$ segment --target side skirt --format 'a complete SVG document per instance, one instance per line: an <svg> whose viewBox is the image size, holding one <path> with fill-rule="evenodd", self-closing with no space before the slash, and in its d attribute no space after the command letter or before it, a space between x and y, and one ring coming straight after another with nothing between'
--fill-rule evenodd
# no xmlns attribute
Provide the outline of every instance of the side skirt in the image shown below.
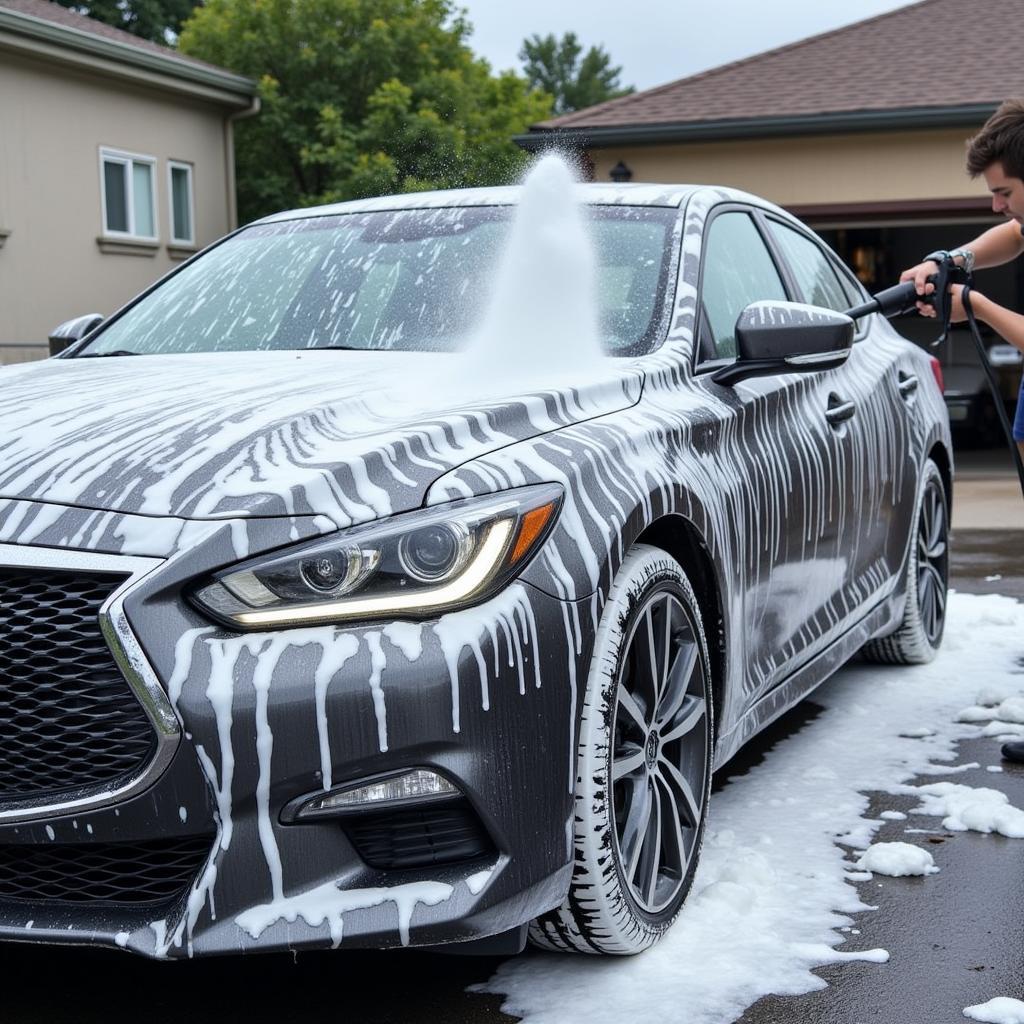
<svg viewBox="0 0 1024 1024"><path fill-rule="evenodd" d="M819 655L761 698L728 733L719 737L714 764L715 771L726 763L746 742L806 696L850 659L869 639L891 627L894 620L894 601L890 599L884 601Z"/></svg>

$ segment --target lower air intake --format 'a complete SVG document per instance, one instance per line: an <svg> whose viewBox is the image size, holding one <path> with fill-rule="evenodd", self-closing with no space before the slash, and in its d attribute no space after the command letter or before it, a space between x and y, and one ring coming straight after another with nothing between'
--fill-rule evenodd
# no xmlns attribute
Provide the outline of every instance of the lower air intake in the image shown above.
<svg viewBox="0 0 1024 1024"><path fill-rule="evenodd" d="M58 903L125 906L164 903L175 899L186 891L212 849L213 837L189 837L137 843L100 843L0 846L0 901L30 901L34 903Z"/></svg>
<svg viewBox="0 0 1024 1024"><path fill-rule="evenodd" d="M345 830L359 855L369 867L386 870L401 869L466 861L492 853L494 848L480 821L465 801L441 801L435 806L425 805L412 809L362 814L345 822Z"/></svg>

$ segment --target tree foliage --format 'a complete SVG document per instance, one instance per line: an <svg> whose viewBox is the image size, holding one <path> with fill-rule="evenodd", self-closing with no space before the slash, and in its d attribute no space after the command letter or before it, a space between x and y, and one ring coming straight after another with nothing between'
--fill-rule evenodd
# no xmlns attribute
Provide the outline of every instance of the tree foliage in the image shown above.
<svg viewBox="0 0 1024 1024"><path fill-rule="evenodd" d="M145 39L165 44L180 32L183 23L201 0L56 0L60 5Z"/></svg>
<svg viewBox="0 0 1024 1024"><path fill-rule="evenodd" d="M258 117L239 122L235 129L239 206L243 221L282 208L337 201L388 192L508 182L520 172L529 157L512 142L512 136L551 114L550 97L531 90L523 78L509 71L495 77L486 62L475 57L465 41L471 29L448 0L208 0L184 27L179 44L183 52L257 79L262 108Z"/></svg>
<svg viewBox="0 0 1024 1024"><path fill-rule="evenodd" d="M518 56L524 65L524 71L530 85L551 95L554 99L554 112L559 115L582 109L607 100L632 93L633 86L620 86L621 66L611 66L611 56L600 46L592 46L584 53L575 33L568 32L559 40L552 34L542 37L535 34L524 41Z"/></svg>

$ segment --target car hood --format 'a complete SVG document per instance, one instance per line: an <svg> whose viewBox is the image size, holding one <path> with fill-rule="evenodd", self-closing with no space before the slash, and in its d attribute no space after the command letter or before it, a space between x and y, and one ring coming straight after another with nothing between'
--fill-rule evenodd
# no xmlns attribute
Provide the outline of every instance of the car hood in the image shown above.
<svg viewBox="0 0 1024 1024"><path fill-rule="evenodd" d="M603 359L570 382L511 382L507 373L447 353L307 351L297 352L216 353L52 360L0 370L0 496L129 513L190 518L324 514L341 527L420 506L431 483L453 467L506 445L637 403L643 376L615 360Z"/></svg>

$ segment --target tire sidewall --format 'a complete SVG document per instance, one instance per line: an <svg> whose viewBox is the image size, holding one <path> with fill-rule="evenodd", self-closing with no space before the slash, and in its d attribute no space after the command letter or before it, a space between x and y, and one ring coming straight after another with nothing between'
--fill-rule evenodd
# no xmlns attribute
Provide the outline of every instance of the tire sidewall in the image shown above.
<svg viewBox="0 0 1024 1024"><path fill-rule="evenodd" d="M582 874L592 884L595 877L602 881L590 895L595 897L607 930L619 933L607 936L616 945L627 945L629 949L608 949L612 952L637 952L652 944L671 924L688 894L699 857L710 794L713 733L713 704L707 647L698 603L683 569L662 550L638 544L625 558L611 590L597 633L582 716L578 757L576 846L577 854L574 884ZM636 903L623 874L616 840L611 775L617 690L629 639L646 600L657 590L671 590L679 600L698 644L707 704L705 785L701 795L703 812L682 886L666 909L653 916Z"/></svg>
<svg viewBox="0 0 1024 1024"><path fill-rule="evenodd" d="M933 460L929 459L924 464L919 485L908 558L906 608L903 628L908 631L919 650L922 661L931 661L938 652L944 632L946 615L944 611L938 634L933 645L929 639L924 625L919 595L919 575L918 538L925 501L930 484L935 483L941 497L946 523L946 586L948 594L949 505L945 487L939 469Z"/></svg>

